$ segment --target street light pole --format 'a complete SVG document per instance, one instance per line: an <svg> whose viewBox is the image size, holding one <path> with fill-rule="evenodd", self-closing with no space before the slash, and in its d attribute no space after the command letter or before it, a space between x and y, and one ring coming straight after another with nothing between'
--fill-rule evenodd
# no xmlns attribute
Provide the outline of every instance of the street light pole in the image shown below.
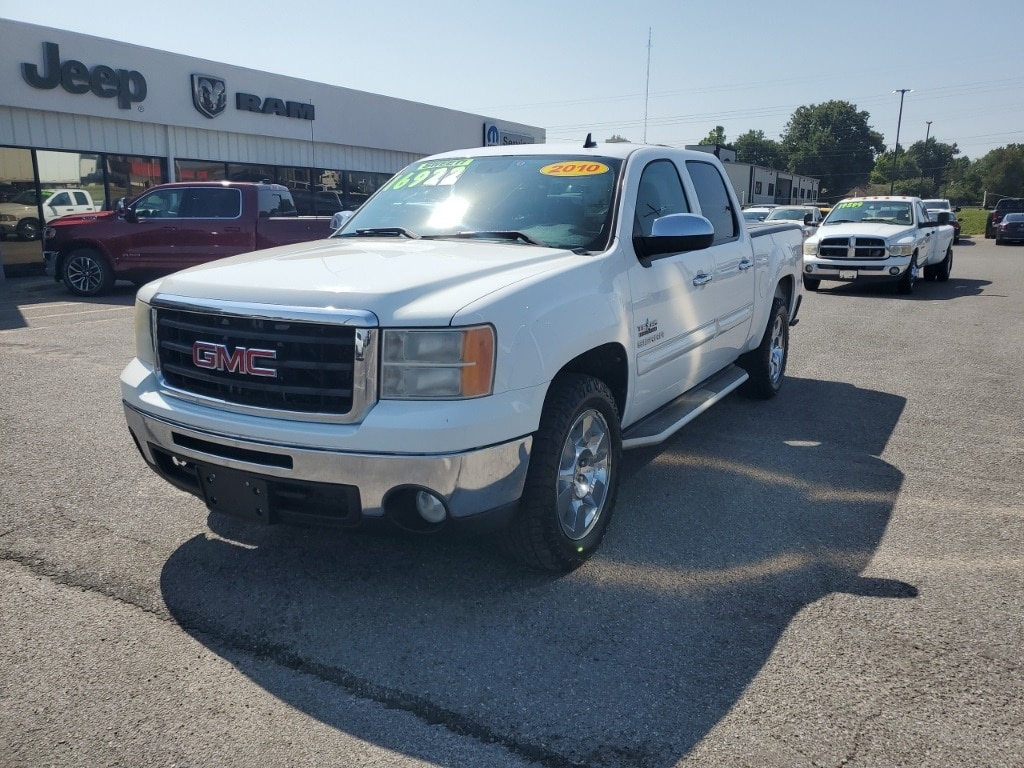
<svg viewBox="0 0 1024 768"><path fill-rule="evenodd" d="M890 190L890 195L894 194L894 189L898 165L897 160L899 148L899 137L902 117L902 113L904 97L906 93L913 90L905 88L891 91L900 94L900 103L898 120L895 145L894 150L893 173Z"/></svg>
<svg viewBox="0 0 1024 768"><path fill-rule="evenodd" d="M933 121L926 121L927 128L926 133L926 137L925 141L926 149L929 140L930 132L930 127Z"/></svg>

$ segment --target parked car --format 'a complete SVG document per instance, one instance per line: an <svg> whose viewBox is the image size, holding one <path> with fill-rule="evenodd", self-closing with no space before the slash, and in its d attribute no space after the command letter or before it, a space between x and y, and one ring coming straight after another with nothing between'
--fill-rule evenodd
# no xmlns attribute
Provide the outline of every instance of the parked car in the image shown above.
<svg viewBox="0 0 1024 768"><path fill-rule="evenodd" d="M954 207L948 199L923 199L926 208L930 211L933 210L949 212L960 212L960 206Z"/></svg>
<svg viewBox="0 0 1024 768"><path fill-rule="evenodd" d="M44 232L43 252L47 273L77 296L94 296L108 291L118 278L138 284L188 267L226 257L287 244L325 238L331 234L330 217L298 216L289 188L273 183L225 182L174 182L152 187L125 206L120 202L116 211L66 216L49 222Z"/></svg>
<svg viewBox="0 0 1024 768"><path fill-rule="evenodd" d="M1020 242L1024 241L1024 212L1013 212L1005 214L996 228L995 237L996 245L1011 242Z"/></svg>
<svg viewBox="0 0 1024 768"><path fill-rule="evenodd" d="M753 206L742 210L743 216L747 223L755 223L763 221L775 206Z"/></svg>
<svg viewBox="0 0 1024 768"><path fill-rule="evenodd" d="M784 205L773 208L763 221L767 223L783 221L801 224L803 234L805 238L809 237L822 220L822 216L818 207L811 205Z"/></svg>
<svg viewBox="0 0 1024 768"><path fill-rule="evenodd" d="M13 197L8 202L0 203L0 240L15 234L20 240L38 240L43 228L39 218L41 206L44 223L68 214L93 212L99 210L88 191L81 189L25 189Z"/></svg>
<svg viewBox="0 0 1024 768"><path fill-rule="evenodd" d="M953 227L947 226L948 212L929 213L920 198L901 196L872 196L846 199L838 203L814 234L804 242L804 287L812 291L818 290L821 281L893 281L899 294L910 294L919 276L942 282L949 280L953 259Z"/></svg>
<svg viewBox="0 0 1024 768"><path fill-rule="evenodd" d="M987 216L985 234L985 239L990 239L996 236L996 230L1005 215L1011 212L1024 212L1024 198L1015 198L1007 197L998 201L995 207Z"/></svg>
<svg viewBox="0 0 1024 768"><path fill-rule="evenodd" d="M954 226L954 234L953 243L956 244L959 242L961 230L961 223L956 215L953 211L942 211L935 209L930 209L929 212L933 219L937 219L937 213L948 213L949 225Z"/></svg>

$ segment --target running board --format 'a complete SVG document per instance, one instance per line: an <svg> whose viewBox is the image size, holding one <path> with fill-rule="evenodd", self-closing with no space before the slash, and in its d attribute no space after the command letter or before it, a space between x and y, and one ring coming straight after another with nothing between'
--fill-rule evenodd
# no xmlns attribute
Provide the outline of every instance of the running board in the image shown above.
<svg viewBox="0 0 1024 768"><path fill-rule="evenodd" d="M749 378L747 372L735 365L730 365L635 424L624 430L622 438L622 449L629 449L658 444L664 441L692 420L733 391Z"/></svg>

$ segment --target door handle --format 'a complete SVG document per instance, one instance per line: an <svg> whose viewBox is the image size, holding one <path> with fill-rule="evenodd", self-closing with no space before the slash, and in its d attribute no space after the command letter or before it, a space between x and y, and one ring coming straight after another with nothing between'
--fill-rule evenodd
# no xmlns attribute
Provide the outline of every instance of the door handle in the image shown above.
<svg viewBox="0 0 1024 768"><path fill-rule="evenodd" d="M753 261L745 259L738 264L740 271L744 271L751 268L753 265Z"/></svg>
<svg viewBox="0 0 1024 768"><path fill-rule="evenodd" d="M704 285L712 281L712 276L707 274L702 273L695 276L692 281L694 286L699 286Z"/></svg>

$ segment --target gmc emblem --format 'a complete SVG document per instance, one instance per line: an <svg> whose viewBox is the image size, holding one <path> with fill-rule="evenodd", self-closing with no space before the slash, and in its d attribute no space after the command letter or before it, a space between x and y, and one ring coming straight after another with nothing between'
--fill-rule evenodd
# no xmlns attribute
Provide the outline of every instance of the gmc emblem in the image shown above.
<svg viewBox="0 0 1024 768"><path fill-rule="evenodd" d="M272 350L237 347L232 351L225 345L196 340L192 349L192 362L198 368L265 377L277 377L276 369L259 365L260 360L276 360L276 351Z"/></svg>

